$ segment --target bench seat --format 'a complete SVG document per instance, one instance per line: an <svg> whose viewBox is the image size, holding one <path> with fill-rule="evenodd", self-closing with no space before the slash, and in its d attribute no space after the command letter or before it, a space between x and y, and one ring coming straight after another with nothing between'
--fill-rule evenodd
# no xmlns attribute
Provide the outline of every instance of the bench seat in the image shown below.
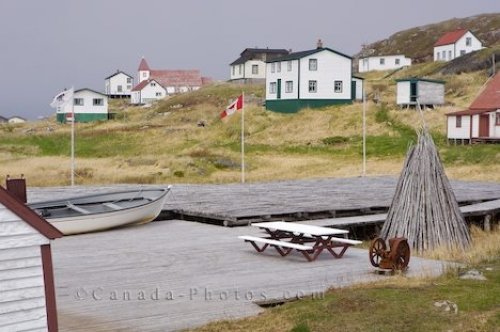
<svg viewBox="0 0 500 332"><path fill-rule="evenodd" d="M362 243L362 241L350 239L342 238L332 237L331 240L333 242L343 243L351 245L358 245Z"/></svg>
<svg viewBox="0 0 500 332"><path fill-rule="evenodd" d="M257 242L267 244L269 245L282 247L286 248L295 249L301 251L313 250L313 247L311 246L288 242L270 239L252 236L238 236L238 238L251 242Z"/></svg>

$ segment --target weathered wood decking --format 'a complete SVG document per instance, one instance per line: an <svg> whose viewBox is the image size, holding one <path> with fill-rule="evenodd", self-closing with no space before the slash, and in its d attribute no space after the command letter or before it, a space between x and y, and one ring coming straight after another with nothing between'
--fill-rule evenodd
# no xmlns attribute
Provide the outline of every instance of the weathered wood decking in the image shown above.
<svg viewBox="0 0 500 332"><path fill-rule="evenodd" d="M172 191L164 207L165 211L164 218L172 218L201 221L216 224L233 225L246 224L250 222L272 220L301 220L345 217L363 214L374 214L386 212L394 194L397 179L392 177L355 177L357 178L304 180L262 183L212 185L174 185ZM453 181L452 186L458 201L462 204L486 201L500 198L500 183ZM28 191L29 202L58 198L70 195L77 195L122 189L137 188L136 184L104 187L46 188L35 188Z"/></svg>
<svg viewBox="0 0 500 332"><path fill-rule="evenodd" d="M105 232L64 237L52 243L60 331L169 331L197 326L215 320L237 318L256 314L264 310L254 303L276 299L282 300L309 294L321 297L322 292L331 287L337 287L384 278L375 274L368 260L368 250L349 248L342 259L336 259L326 252L313 262L306 262L298 252L283 258L273 250L258 253L236 236L245 234L256 235L261 231L252 227L230 228L176 220L169 220ZM408 276L440 274L445 266L439 262L412 257Z"/></svg>

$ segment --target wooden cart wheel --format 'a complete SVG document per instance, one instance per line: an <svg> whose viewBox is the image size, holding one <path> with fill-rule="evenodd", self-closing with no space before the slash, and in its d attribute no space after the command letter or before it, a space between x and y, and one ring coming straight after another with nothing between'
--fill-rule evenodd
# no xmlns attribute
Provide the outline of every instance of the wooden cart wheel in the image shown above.
<svg viewBox="0 0 500 332"><path fill-rule="evenodd" d="M405 270L407 267L409 263L410 257L410 248L408 243L406 239L402 239L396 244L396 248L394 248L395 252L394 261L393 259L394 269L397 270Z"/></svg>
<svg viewBox="0 0 500 332"><path fill-rule="evenodd" d="M372 242L370 246L369 254L369 258L371 263L374 267L379 267L380 262L384 256L386 252L386 246L385 241L381 238L377 238L372 241Z"/></svg>

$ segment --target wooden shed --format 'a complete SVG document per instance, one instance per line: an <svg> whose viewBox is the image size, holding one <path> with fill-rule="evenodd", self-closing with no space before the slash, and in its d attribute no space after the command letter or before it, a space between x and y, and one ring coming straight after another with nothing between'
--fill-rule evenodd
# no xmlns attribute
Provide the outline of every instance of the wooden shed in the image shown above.
<svg viewBox="0 0 500 332"><path fill-rule="evenodd" d="M58 331L55 291L50 244L50 240L62 237L62 233L0 186L0 331Z"/></svg>
<svg viewBox="0 0 500 332"><path fill-rule="evenodd" d="M411 78L400 79L396 80L397 84L397 105L401 107L415 107L417 104L417 98L422 108L423 107L428 107L432 108L444 104L444 87L445 83L444 81L413 77Z"/></svg>

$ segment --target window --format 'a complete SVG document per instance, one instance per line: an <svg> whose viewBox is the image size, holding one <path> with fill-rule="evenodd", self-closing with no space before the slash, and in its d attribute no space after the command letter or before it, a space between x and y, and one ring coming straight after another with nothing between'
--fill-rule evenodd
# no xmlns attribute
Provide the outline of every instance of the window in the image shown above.
<svg viewBox="0 0 500 332"><path fill-rule="evenodd" d="M155 82L151 82L150 85L151 87L155 87L156 85L156 83Z"/></svg>
<svg viewBox="0 0 500 332"><path fill-rule="evenodd" d="M252 65L252 73L253 75L257 75L258 73L258 65Z"/></svg>
<svg viewBox="0 0 500 332"><path fill-rule="evenodd" d="M441 53L437 52L437 60L440 60L440 54Z"/></svg>
<svg viewBox="0 0 500 332"><path fill-rule="evenodd" d="M269 93L271 94L275 94L276 92L276 82L271 82L269 86Z"/></svg>
<svg viewBox="0 0 500 332"><path fill-rule="evenodd" d="M381 58L379 59L380 65L385 65L385 58Z"/></svg>
<svg viewBox="0 0 500 332"><path fill-rule="evenodd" d="M466 54L466 51L465 50L461 50L460 53L461 57L462 56Z"/></svg>
<svg viewBox="0 0 500 332"><path fill-rule="evenodd" d="M74 98L74 105L77 106L84 106L84 99L82 98Z"/></svg>
<svg viewBox="0 0 500 332"><path fill-rule="evenodd" d="M132 89L132 85L127 85L127 90L131 90Z"/></svg>
<svg viewBox="0 0 500 332"><path fill-rule="evenodd" d="M132 78L128 77L127 80L127 84L131 84L132 82Z"/></svg>
<svg viewBox="0 0 500 332"><path fill-rule="evenodd" d="M467 37L466 40L466 46L470 46L468 47L472 46L472 39L471 37Z"/></svg>
<svg viewBox="0 0 500 332"><path fill-rule="evenodd" d="M93 101L93 105L96 106L102 106L104 105L104 101L103 98L94 98Z"/></svg>
<svg viewBox="0 0 500 332"><path fill-rule="evenodd" d="M161 97L162 96L162 92L156 92L155 96L156 94L156 97Z"/></svg>
<svg viewBox="0 0 500 332"><path fill-rule="evenodd" d="M446 51L443 50L442 53L442 59L445 60L446 60Z"/></svg>
<svg viewBox="0 0 500 332"><path fill-rule="evenodd" d="M310 80L309 83L309 92L312 93L316 93L317 91L317 81L315 80Z"/></svg>
<svg viewBox="0 0 500 332"><path fill-rule="evenodd" d="M278 73L281 72L281 64L282 63L278 62L276 64L277 71Z"/></svg>
<svg viewBox="0 0 500 332"><path fill-rule="evenodd" d="M287 71L292 71L292 61L288 61L287 64Z"/></svg>
<svg viewBox="0 0 500 332"><path fill-rule="evenodd" d="M451 61L452 57L452 52L450 49L448 52L448 59L450 59Z"/></svg>
<svg viewBox="0 0 500 332"><path fill-rule="evenodd" d="M236 69L236 68L234 65L232 68L232 74L234 77Z"/></svg>
<svg viewBox="0 0 500 332"><path fill-rule="evenodd" d="M317 59L309 59L309 70L312 71L316 71L317 69Z"/></svg>
<svg viewBox="0 0 500 332"><path fill-rule="evenodd" d="M276 68L275 70L276 63L271 63L271 73L275 73L275 72Z"/></svg>
<svg viewBox="0 0 500 332"><path fill-rule="evenodd" d="M496 126L500 126L500 112L497 112L496 115Z"/></svg>
<svg viewBox="0 0 500 332"><path fill-rule="evenodd" d="M462 126L462 117L461 115L457 115L456 118L456 128L461 128Z"/></svg>
<svg viewBox="0 0 500 332"><path fill-rule="evenodd" d="M288 93L292 93L293 91L293 81L286 81L285 84L285 92Z"/></svg>
<svg viewBox="0 0 500 332"><path fill-rule="evenodd" d="M117 87L117 91L120 92L124 91L122 89L122 85L118 85Z"/></svg>
<svg viewBox="0 0 500 332"><path fill-rule="evenodd" d="M342 81L334 81L334 92L337 93L342 93L342 89L343 83Z"/></svg>
<svg viewBox="0 0 500 332"><path fill-rule="evenodd" d="M242 65L239 65L238 68L238 74L241 74L242 72Z"/></svg>
<svg viewBox="0 0 500 332"><path fill-rule="evenodd" d="M400 65L400 59L398 58L396 59L395 60L395 65Z"/></svg>
<svg viewBox="0 0 500 332"><path fill-rule="evenodd" d="M143 77L147 77L147 72L143 72L142 75Z"/></svg>

